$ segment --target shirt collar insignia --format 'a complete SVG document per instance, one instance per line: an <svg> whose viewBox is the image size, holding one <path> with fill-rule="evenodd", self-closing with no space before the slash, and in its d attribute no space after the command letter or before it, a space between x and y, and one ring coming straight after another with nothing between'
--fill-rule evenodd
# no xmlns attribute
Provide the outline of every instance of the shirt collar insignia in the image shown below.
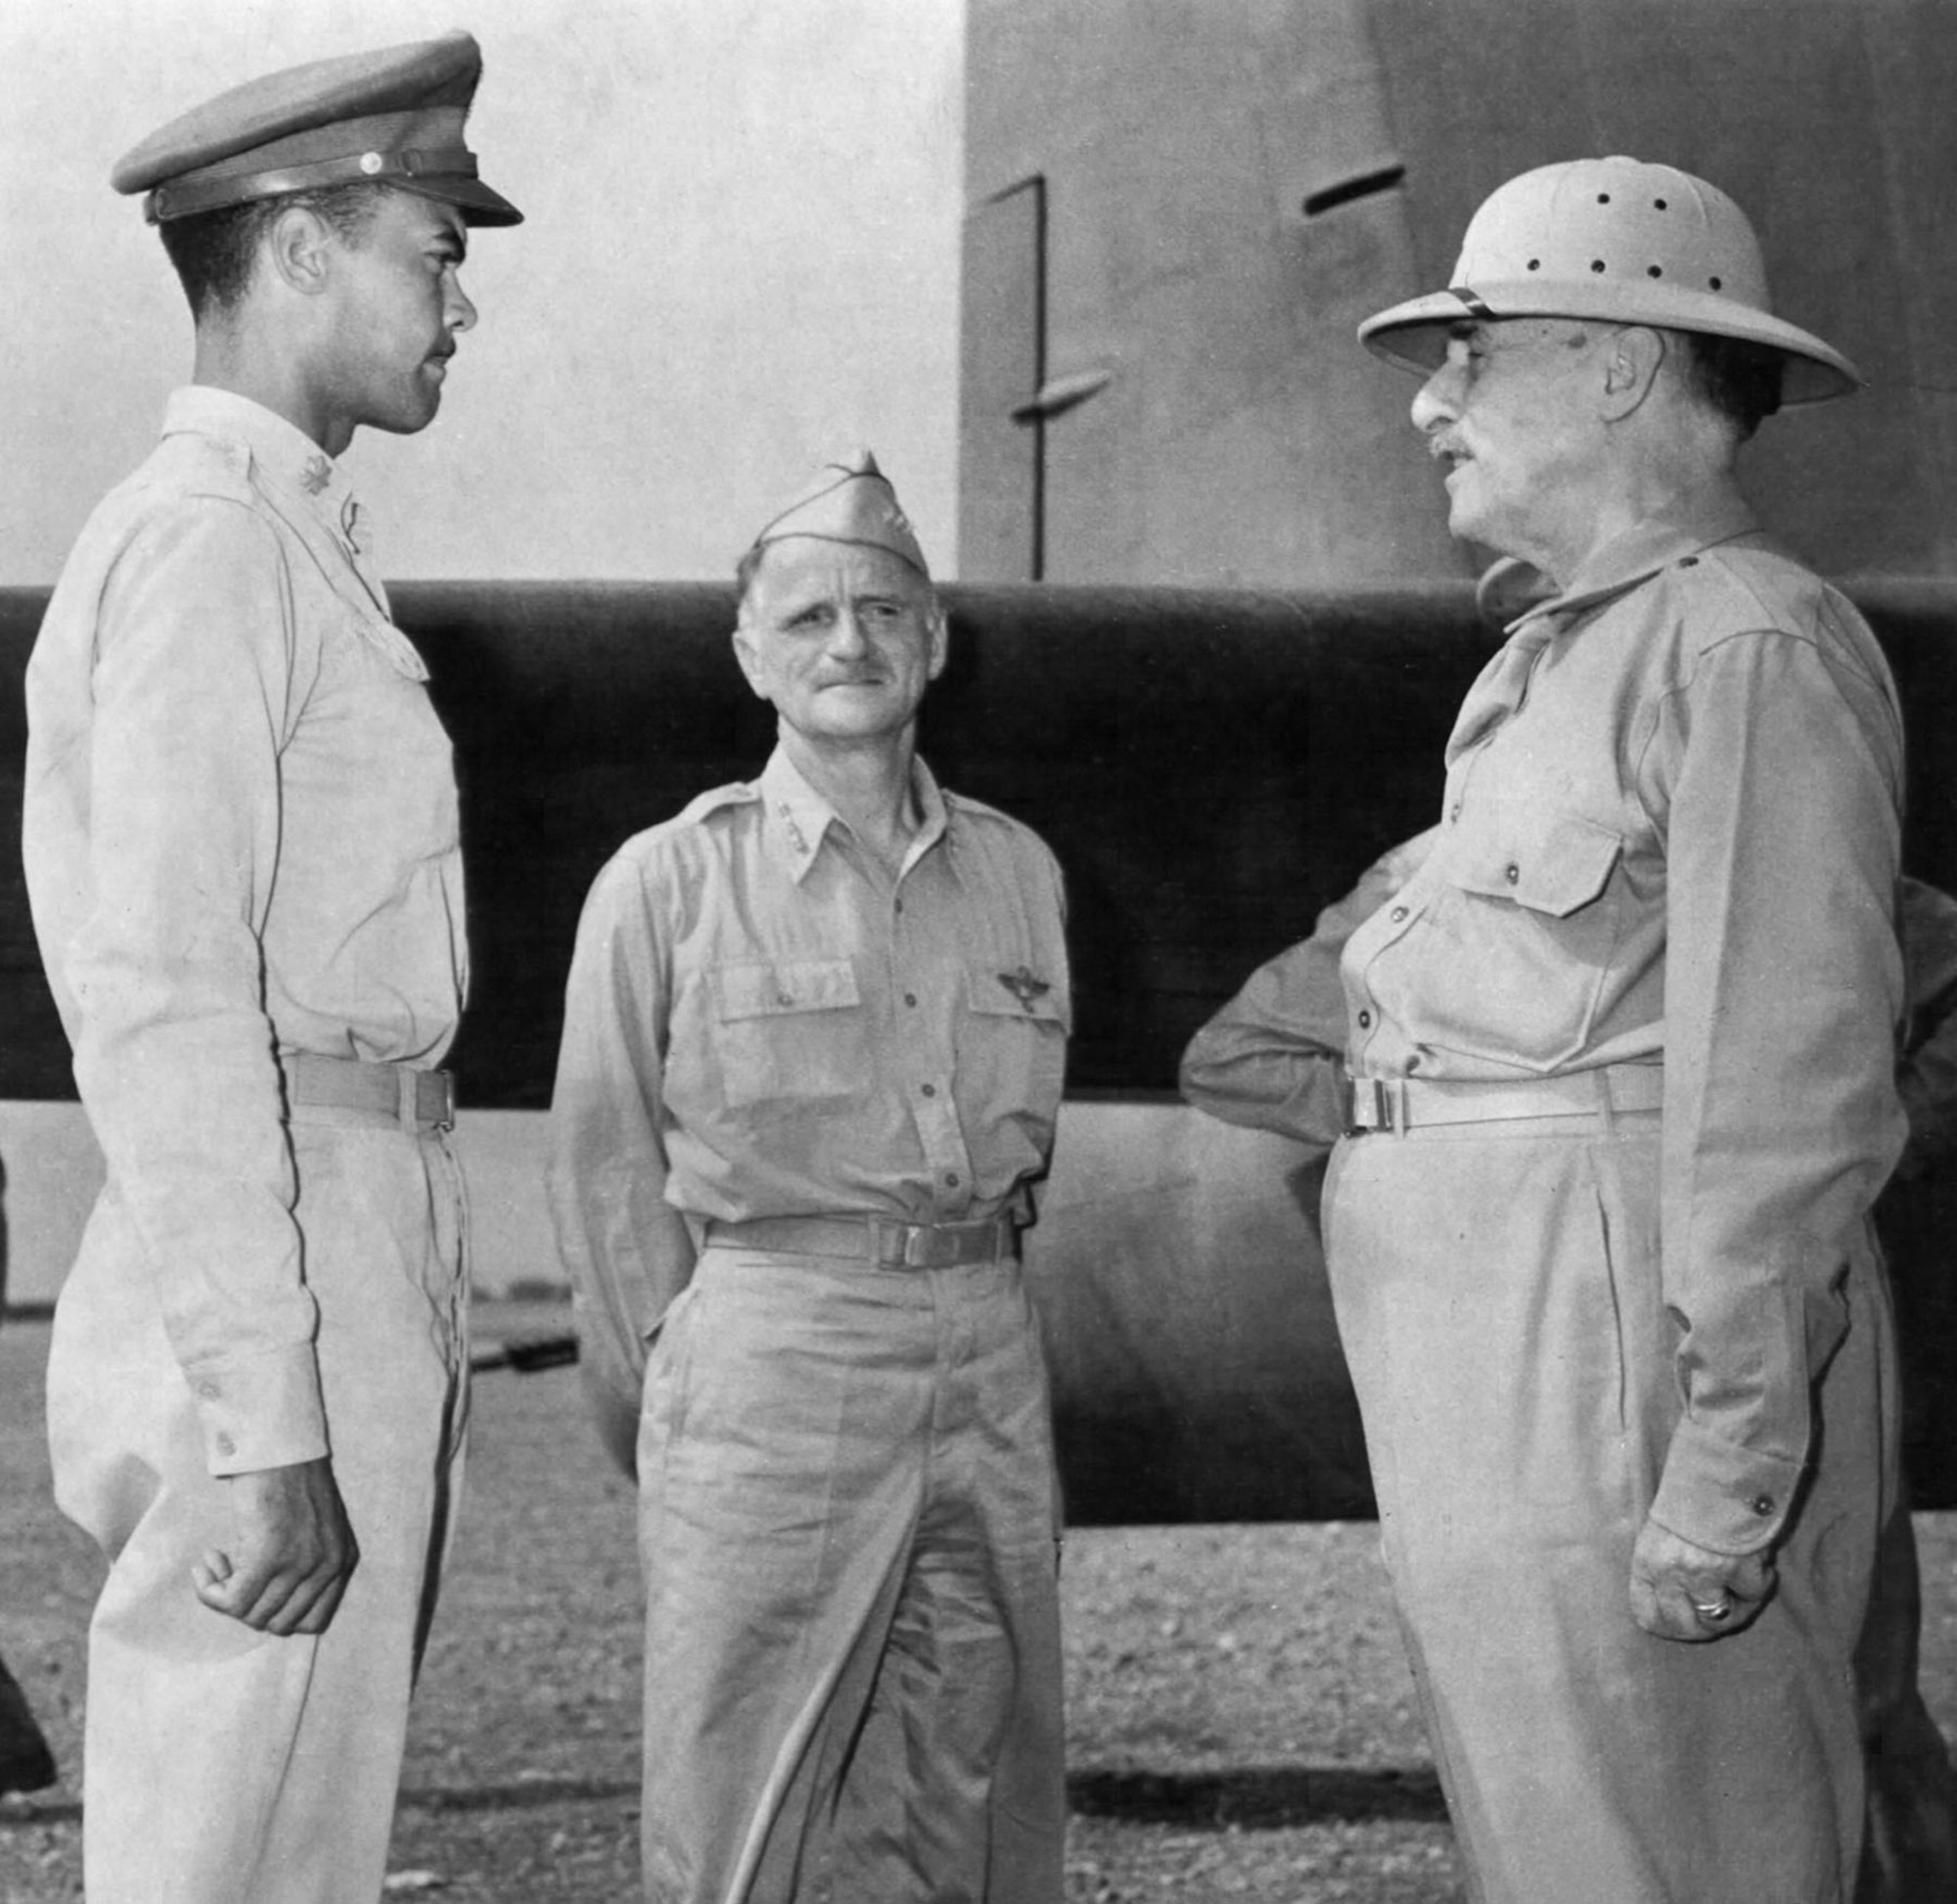
<svg viewBox="0 0 1957 1904"><path fill-rule="evenodd" d="M789 801L783 800L778 802L777 811L782 820L791 844L796 855L806 855L812 850Z"/></svg>
<svg viewBox="0 0 1957 1904"><path fill-rule="evenodd" d="M316 497L324 493L332 480L333 466L325 454L321 453L313 456L302 469L300 480L308 495Z"/></svg>

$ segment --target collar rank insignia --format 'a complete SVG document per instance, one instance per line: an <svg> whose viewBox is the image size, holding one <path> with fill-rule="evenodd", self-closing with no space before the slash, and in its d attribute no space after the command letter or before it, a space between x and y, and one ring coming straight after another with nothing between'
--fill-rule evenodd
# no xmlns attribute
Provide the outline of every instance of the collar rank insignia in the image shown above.
<svg viewBox="0 0 1957 1904"><path fill-rule="evenodd" d="M332 478L332 465L323 454L315 454L306 465L301 474L301 481L308 494L316 496L324 492Z"/></svg>
<svg viewBox="0 0 1957 1904"><path fill-rule="evenodd" d="M1011 991L1027 1014L1031 1014L1034 1001L1048 993L1052 988L1050 983L1034 975L1024 964L1013 972L997 974L999 981Z"/></svg>
<svg viewBox="0 0 1957 1904"><path fill-rule="evenodd" d="M811 849L788 802L780 802L777 808L794 851L799 855L806 856Z"/></svg>

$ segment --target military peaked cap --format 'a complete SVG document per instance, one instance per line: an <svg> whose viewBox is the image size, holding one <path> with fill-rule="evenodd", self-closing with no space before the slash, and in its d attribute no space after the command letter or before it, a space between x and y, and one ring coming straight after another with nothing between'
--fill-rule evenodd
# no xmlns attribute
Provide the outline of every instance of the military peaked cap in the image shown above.
<svg viewBox="0 0 1957 1904"><path fill-rule="evenodd" d="M511 225L523 214L478 177L477 159L464 142L464 123L480 75L480 48L468 32L432 40L312 63L250 81L173 120L126 154L112 170L112 186L122 194L148 193L145 214L153 224L287 193L360 181L380 182L453 204L472 225Z"/></svg>

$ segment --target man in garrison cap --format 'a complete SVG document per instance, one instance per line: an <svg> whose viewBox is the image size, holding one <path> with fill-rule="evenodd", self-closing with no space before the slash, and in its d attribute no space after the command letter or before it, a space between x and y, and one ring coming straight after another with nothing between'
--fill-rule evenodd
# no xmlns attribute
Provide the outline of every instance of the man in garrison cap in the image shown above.
<svg viewBox="0 0 1957 1904"><path fill-rule="evenodd" d="M284 71L227 93L144 141L112 174L159 226L195 316L194 377L167 401L161 444L90 517L54 594L29 666L23 851L36 929L108 1178L57 1308L47 1385L57 1501L103 1547L110 1568L91 1627L84 1764L86 1889L94 1904L371 1904L382 1883L409 1696L454 1504L465 1411L463 1215L444 1057L467 978L455 781L419 655L391 621L369 529L340 457L360 426L410 433L433 421L456 344L476 316L458 281L472 225L515 223L521 214L479 180L463 125L480 69L476 42L464 35Z"/></svg>
<svg viewBox="0 0 1957 1904"><path fill-rule="evenodd" d="M643 1833L647 1898L660 1904L817 1898L1052 1904L1061 1897L1064 1808L1057 1589L1058 1504L1044 1366L1018 1258L1060 1102L1070 1006L1059 868L1038 838L992 808L941 790L914 748L919 702L946 662L946 624L913 532L873 457L824 469L808 495L767 524L740 564L735 655L753 692L777 709L779 744L756 781L719 788L624 844L595 882L578 930L554 1104L553 1206L591 1358L640 1417L641 1549L648 1590Z"/></svg>
<svg viewBox="0 0 1957 1904"><path fill-rule="evenodd" d="M1736 483L1740 446L1776 408L1848 394L1857 379L1841 353L1772 312L1755 235L1723 192L1675 168L1614 158L1546 166L1504 184L1474 216L1450 287L1369 318L1361 340L1423 378L1412 420L1443 469L1453 532L1539 569L1552 592L1521 607L1458 715L1432 841L1347 937L1340 960L1349 1100L1322 1203L1331 1278L1381 1504L1384 1548L1474 1896L1490 1904L1674 1904L1685 1897L1842 1901L1853 1891L1865 1808L1853 1658L1894 1480L1893 1338L1869 1212L1904 1140L1894 1054L1905 990L1894 917L1902 776L1900 716L1886 661L1856 610L1761 532ZM1255 1122L1312 1084L1324 1044L1290 1024L1269 967L1191 1050L1184 1088L1219 1116Z"/></svg>

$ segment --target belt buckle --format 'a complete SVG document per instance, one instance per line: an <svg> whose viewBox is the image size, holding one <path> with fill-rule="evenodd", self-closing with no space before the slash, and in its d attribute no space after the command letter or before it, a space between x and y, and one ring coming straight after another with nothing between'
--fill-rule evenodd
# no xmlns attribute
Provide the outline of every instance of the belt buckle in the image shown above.
<svg viewBox="0 0 1957 1904"><path fill-rule="evenodd" d="M1404 1115L1395 1115L1396 1080L1377 1076L1349 1077L1350 1099L1345 1134L1350 1137L1404 1129ZM1362 1108L1371 1114L1362 1117Z"/></svg>
<svg viewBox="0 0 1957 1904"><path fill-rule="evenodd" d="M396 1069L398 1118L403 1128L412 1134L428 1130L447 1132L454 1128L453 1074L445 1070L419 1070L403 1065ZM424 1092L435 1100L432 1108L424 1110Z"/></svg>
<svg viewBox="0 0 1957 1904"><path fill-rule="evenodd" d="M933 1235L930 1226L913 1224L903 1220L872 1215L867 1220L869 1260L875 1267L919 1268L932 1266L926 1254Z"/></svg>

